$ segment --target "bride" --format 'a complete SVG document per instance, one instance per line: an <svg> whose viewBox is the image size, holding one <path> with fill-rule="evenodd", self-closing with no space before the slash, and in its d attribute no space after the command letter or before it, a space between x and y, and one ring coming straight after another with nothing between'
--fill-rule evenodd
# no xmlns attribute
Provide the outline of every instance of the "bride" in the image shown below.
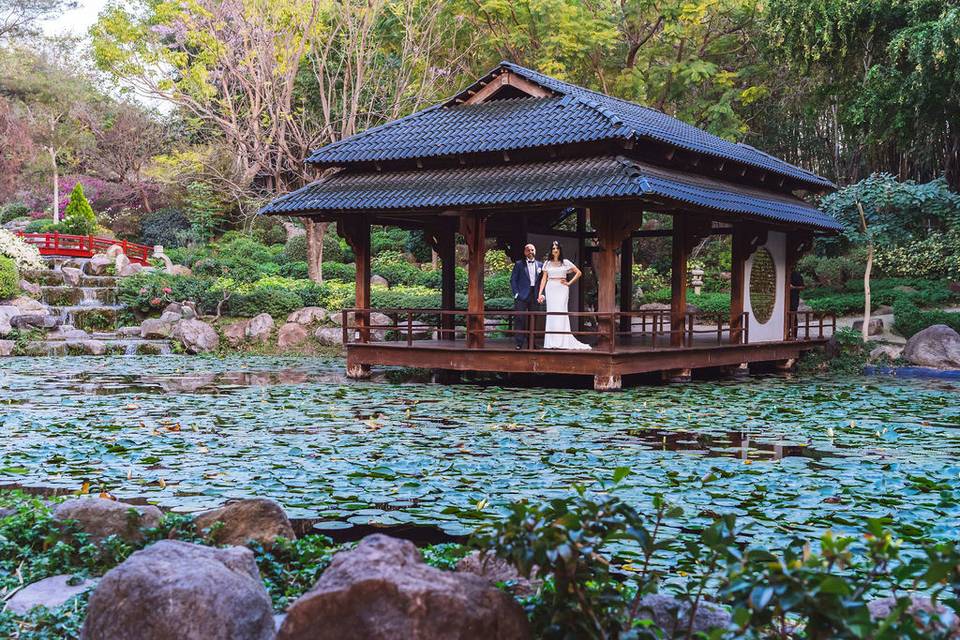
<svg viewBox="0 0 960 640"><path fill-rule="evenodd" d="M562 247L555 240L551 247L549 259L543 263L542 276L539 290L538 301L541 305L546 298L547 310L544 345L544 349L589 350L590 346L577 340L571 332L568 310L569 288L583 273L571 262L563 257ZM566 276L571 272L575 274L569 282Z"/></svg>

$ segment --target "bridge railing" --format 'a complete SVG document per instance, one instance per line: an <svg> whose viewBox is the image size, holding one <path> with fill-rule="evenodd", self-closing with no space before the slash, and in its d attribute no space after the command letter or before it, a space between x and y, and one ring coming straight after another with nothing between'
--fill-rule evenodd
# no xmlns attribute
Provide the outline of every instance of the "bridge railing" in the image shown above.
<svg viewBox="0 0 960 640"><path fill-rule="evenodd" d="M124 253L131 261L145 266L149 264L152 248L144 245L127 241L87 235L62 234L58 232L30 233L18 232L16 235L25 241L37 247L42 255L47 255L77 257L90 257L97 253L103 253L110 247L116 245L121 247Z"/></svg>

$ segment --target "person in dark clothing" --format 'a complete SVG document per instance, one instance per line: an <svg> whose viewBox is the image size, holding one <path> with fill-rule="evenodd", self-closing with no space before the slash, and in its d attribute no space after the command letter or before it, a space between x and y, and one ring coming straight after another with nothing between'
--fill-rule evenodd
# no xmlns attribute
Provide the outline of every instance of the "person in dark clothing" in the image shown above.
<svg viewBox="0 0 960 640"><path fill-rule="evenodd" d="M542 269L542 263L536 260L536 250L534 244L527 244L524 248L524 259L517 261L514 266L511 276L511 287L514 298L514 311L537 311L539 307L536 289L539 285ZM525 332L527 328L527 316L519 315L514 318L513 328L519 332ZM516 349L522 349L527 342L527 333L516 333L514 336Z"/></svg>

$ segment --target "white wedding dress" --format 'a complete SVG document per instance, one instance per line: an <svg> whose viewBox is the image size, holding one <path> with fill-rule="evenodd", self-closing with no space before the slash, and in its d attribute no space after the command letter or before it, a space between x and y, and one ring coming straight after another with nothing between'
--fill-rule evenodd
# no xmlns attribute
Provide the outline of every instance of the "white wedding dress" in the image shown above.
<svg viewBox="0 0 960 640"><path fill-rule="evenodd" d="M544 262L542 270L548 279L544 291L547 315L546 315L544 349L589 350L590 346L579 341L571 333L568 304L569 300L569 287L561 282L573 268L573 264L565 258L562 264L557 264L550 262Z"/></svg>

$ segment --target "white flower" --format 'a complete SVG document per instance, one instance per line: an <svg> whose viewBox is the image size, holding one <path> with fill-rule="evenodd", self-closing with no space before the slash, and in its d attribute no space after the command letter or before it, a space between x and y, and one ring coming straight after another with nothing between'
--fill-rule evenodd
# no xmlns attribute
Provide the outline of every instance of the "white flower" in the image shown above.
<svg viewBox="0 0 960 640"><path fill-rule="evenodd" d="M36 270L46 269L46 265L42 259L39 250L34 246L17 237L12 233L4 229L0 229L0 255L6 256L13 259L19 269Z"/></svg>

